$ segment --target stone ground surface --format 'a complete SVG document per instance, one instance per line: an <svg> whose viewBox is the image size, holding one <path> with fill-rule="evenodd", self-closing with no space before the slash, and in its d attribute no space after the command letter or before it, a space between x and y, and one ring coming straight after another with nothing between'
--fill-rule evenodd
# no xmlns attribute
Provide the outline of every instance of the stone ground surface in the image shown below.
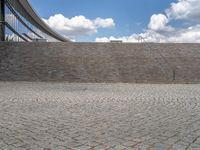
<svg viewBox="0 0 200 150"><path fill-rule="evenodd" d="M200 85L158 85L136 84L84 84L52 83L4 82L0 82L0 150L91 150L127 150L137 149L146 150L163 150L167 149L178 150L200 150Z"/></svg>

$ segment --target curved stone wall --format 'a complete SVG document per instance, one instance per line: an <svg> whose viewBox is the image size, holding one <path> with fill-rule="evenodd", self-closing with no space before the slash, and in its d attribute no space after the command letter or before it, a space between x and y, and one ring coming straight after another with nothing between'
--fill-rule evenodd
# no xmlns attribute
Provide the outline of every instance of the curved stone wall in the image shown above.
<svg viewBox="0 0 200 150"><path fill-rule="evenodd" d="M147 83L200 83L200 44L142 44L108 43L0 43L0 80L5 81L55 81L78 82L114 82Z"/></svg>

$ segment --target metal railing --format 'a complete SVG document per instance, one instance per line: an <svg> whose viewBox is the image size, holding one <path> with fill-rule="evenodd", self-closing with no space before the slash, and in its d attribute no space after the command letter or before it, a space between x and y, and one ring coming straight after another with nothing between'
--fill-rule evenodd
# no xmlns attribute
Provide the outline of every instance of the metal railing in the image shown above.
<svg viewBox="0 0 200 150"><path fill-rule="evenodd" d="M12 7L9 1L5 0L4 1L4 21L2 21L0 22L4 27L4 37L5 35L4 39L5 41L16 42L24 41L25 42L29 42L33 40L30 40L36 38L43 39L42 35L41 35L35 31L35 29L27 23L23 17L19 15L16 10ZM31 39L28 38L23 34L30 35Z"/></svg>
<svg viewBox="0 0 200 150"><path fill-rule="evenodd" d="M168 67L170 70L171 73L172 71L172 75L171 77L172 81L175 81L176 79L176 70L177 68L168 61L163 55L160 49L156 49L156 50L152 47L150 43L146 41L144 37L140 36L138 38L138 42L142 44L143 44L143 45L146 50L147 48L150 53L151 56L152 54L152 52L156 51L164 61L164 62ZM152 59L155 61L156 61L153 57ZM167 72L162 72L165 73ZM158 63L157 61L156 63Z"/></svg>
<svg viewBox="0 0 200 150"><path fill-rule="evenodd" d="M64 42L69 41L60 35L55 32L46 25L36 14L27 0L0 0L1 4L0 6L1 11L0 16L0 37L1 35L0 41L6 41L19 42L23 41L27 42L36 41L47 41L46 39L50 37L54 41L60 41Z"/></svg>

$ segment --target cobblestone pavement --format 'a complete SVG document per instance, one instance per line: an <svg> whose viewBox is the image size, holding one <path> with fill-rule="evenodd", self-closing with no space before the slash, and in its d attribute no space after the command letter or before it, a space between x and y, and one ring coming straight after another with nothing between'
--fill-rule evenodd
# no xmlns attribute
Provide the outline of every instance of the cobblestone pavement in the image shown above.
<svg viewBox="0 0 200 150"><path fill-rule="evenodd" d="M0 150L91 150L138 150L163 150L167 149L178 150L200 150L200 85L158 85L136 84L85 84L51 83L38 83L16 82L12 83L6 82L0 82Z"/></svg>

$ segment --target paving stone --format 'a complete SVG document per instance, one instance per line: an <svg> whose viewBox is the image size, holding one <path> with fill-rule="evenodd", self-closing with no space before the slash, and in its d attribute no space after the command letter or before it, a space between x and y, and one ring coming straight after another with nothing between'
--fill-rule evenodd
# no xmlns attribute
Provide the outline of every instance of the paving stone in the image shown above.
<svg viewBox="0 0 200 150"><path fill-rule="evenodd" d="M86 150L110 150L114 149L125 150L138 149L142 150L151 149L168 149L172 150L193 149L200 149L200 140L199 136L200 130L200 85L194 85L190 84L186 85L140 84L125 84L119 83L115 84L65 83L60 83L0 82L0 150L52 150L71 150L75 149Z"/></svg>

